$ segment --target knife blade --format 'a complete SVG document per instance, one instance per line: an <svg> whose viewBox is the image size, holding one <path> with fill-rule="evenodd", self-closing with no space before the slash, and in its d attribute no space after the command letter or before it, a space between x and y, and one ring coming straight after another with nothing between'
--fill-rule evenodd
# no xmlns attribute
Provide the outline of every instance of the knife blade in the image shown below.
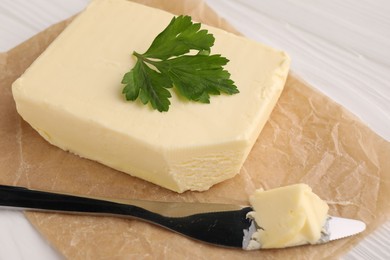
<svg viewBox="0 0 390 260"><path fill-rule="evenodd" d="M248 212L253 211L252 207L229 204L205 203L165 202L129 199L121 199L101 198L86 196L27 189L23 187L0 185L0 206L5 208L76 214L107 216L134 218L155 224L196 240L219 246L247 249L252 235L261 224L248 217ZM355 235L365 230L365 224L358 220L330 216L327 220L318 244Z"/></svg>

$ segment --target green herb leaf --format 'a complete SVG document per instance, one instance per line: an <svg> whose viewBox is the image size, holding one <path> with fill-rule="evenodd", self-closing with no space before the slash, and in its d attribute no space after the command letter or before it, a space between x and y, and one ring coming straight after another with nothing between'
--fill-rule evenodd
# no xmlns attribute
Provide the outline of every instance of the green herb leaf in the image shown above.
<svg viewBox="0 0 390 260"><path fill-rule="evenodd" d="M153 108L161 112L168 111L170 103L169 99L171 95L168 89L174 86L182 96L189 100L205 103L210 103L210 95L219 95L220 93L233 94L240 93L230 78L230 73L222 68L228 63L228 59L219 55L210 55L210 50L214 43L214 37L205 30L200 30L201 25L198 23L193 23L190 16L179 16L172 19L170 23L155 39L147 51L143 55L133 51L133 55L137 58L136 66L123 76L122 82L125 86L122 92L127 100L133 101L139 98L144 105L150 102ZM197 51L197 54L187 54L191 51Z"/></svg>

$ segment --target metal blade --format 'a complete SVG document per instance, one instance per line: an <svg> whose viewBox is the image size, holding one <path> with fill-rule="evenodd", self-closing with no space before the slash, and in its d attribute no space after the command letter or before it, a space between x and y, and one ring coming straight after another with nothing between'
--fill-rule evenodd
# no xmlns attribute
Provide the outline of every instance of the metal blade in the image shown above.
<svg viewBox="0 0 390 260"><path fill-rule="evenodd" d="M350 236L355 235L365 230L367 225L363 222L358 220L353 219L343 218L331 216L328 220L328 225L327 230L329 234L329 239L330 241L343 238Z"/></svg>

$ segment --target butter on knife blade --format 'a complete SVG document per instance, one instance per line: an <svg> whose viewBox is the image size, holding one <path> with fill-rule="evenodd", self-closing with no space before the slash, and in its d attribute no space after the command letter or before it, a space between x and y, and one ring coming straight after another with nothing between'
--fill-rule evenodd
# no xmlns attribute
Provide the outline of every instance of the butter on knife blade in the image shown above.
<svg viewBox="0 0 390 260"><path fill-rule="evenodd" d="M332 217L328 215L329 208L326 202L316 195L307 184L300 183L268 190L259 189L249 198L254 211L248 213L248 217L252 218L258 226L252 233L250 239L246 241L244 246L247 250L262 248L281 248L309 244L316 244L326 242L364 231L365 225L363 222L340 218ZM352 226L352 229L347 228ZM357 222L361 224L356 225Z"/></svg>
<svg viewBox="0 0 390 260"><path fill-rule="evenodd" d="M119 199L97 198L32 190L22 187L0 185L0 206L15 208L68 213L135 218L146 221L171 230L193 239L220 246L238 248L249 250L254 249L266 248L256 241L257 246L253 246L255 234L262 228L262 224L247 216L253 211L253 207L227 204L197 203L169 202L145 201L139 200ZM329 241L346 237L360 233L365 229L365 224L360 221L350 219L331 217L327 217L319 239L311 242L304 240L294 245L325 243ZM278 248L286 246L295 246L290 244L283 245L279 244ZM296 230L295 225L285 228ZM257 204L254 208L255 212Z"/></svg>

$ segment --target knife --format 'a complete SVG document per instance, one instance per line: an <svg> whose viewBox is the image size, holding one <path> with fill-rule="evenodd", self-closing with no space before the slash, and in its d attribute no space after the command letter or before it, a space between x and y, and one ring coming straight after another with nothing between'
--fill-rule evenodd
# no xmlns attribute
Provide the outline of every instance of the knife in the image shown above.
<svg viewBox="0 0 390 260"><path fill-rule="evenodd" d="M0 205L4 208L66 213L135 218L155 224L194 239L218 246L247 249L252 235L262 225L247 217L248 212L254 211L251 207L228 204L204 203L164 202L130 199L114 199L58 193L29 189L22 187L0 185ZM318 244L355 235L365 230L366 224L357 220L330 216L327 220Z"/></svg>

